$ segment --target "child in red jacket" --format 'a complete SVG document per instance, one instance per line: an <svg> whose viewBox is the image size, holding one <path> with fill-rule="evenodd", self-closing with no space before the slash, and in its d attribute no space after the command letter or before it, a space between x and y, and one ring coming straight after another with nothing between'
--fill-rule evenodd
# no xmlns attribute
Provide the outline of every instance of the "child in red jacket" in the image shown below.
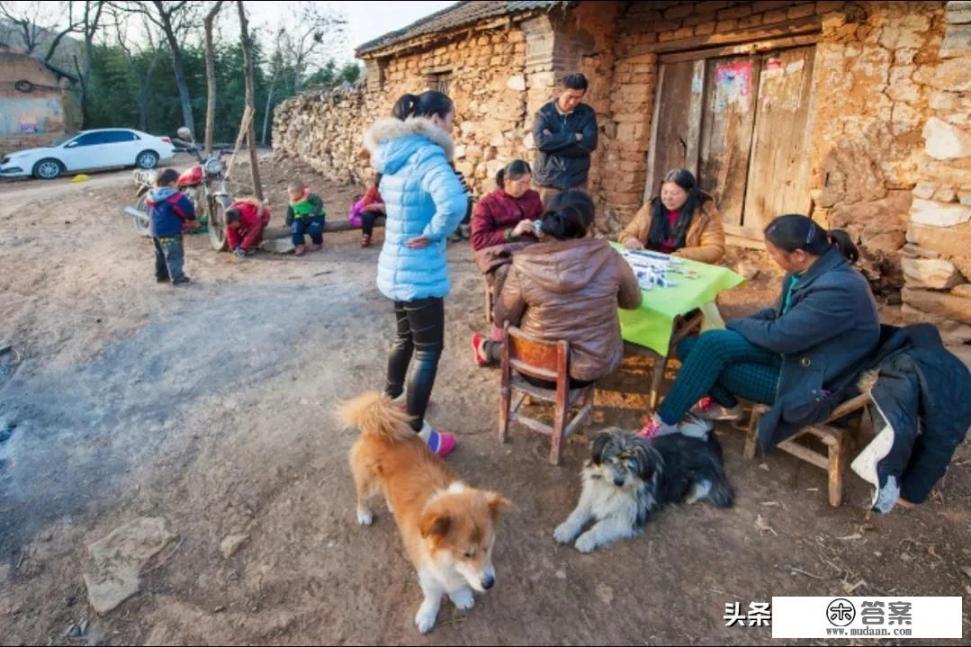
<svg viewBox="0 0 971 647"><path fill-rule="evenodd" d="M255 198L243 198L234 202L225 213L226 223L226 238L229 247L237 257L244 257L253 253L261 241L264 229L269 224L271 217L270 211Z"/></svg>

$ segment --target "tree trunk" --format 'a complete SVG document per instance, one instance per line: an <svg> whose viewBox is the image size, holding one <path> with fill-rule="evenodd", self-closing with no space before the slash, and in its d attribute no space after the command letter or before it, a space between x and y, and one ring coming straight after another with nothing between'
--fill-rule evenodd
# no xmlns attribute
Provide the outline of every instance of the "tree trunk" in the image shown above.
<svg viewBox="0 0 971 647"><path fill-rule="evenodd" d="M160 58L161 50L156 49L147 69L144 79L140 80L139 94L138 96L139 120L140 130L147 133L148 109L149 91L153 74Z"/></svg>
<svg viewBox="0 0 971 647"><path fill-rule="evenodd" d="M270 120L272 101L274 94L278 76L278 73L274 72L269 89L268 94L262 130L261 144L266 147L267 141L268 128Z"/></svg>
<svg viewBox="0 0 971 647"><path fill-rule="evenodd" d="M184 125L192 131L195 137L194 120L191 107L191 98L185 73L180 45L178 39L175 35L170 13L166 11L160 0L153 0L159 15L159 24L163 31L169 44L172 53L174 74L179 93Z"/></svg>
<svg viewBox="0 0 971 647"><path fill-rule="evenodd" d="M204 18L205 36L205 57L207 81L207 103L204 146L206 155L210 154L213 148L215 121L216 95L216 81L214 57L213 32L214 21L221 7L222 0L218 0Z"/></svg>
<svg viewBox="0 0 971 647"><path fill-rule="evenodd" d="M245 71L245 102L248 110L254 111L254 67L252 45L249 34L247 17L242 0L237 0L237 4L240 20ZM264 200L260 178L256 146L257 146L255 121L252 117L249 121L247 136L249 151L254 192L256 196L260 201Z"/></svg>
<svg viewBox="0 0 971 647"><path fill-rule="evenodd" d="M100 1L94 2L87 0L85 4L83 27L84 31L84 50L83 65L80 72L82 91L82 114L84 127L89 127L89 82L93 65L93 42L95 34L98 29L105 3Z"/></svg>

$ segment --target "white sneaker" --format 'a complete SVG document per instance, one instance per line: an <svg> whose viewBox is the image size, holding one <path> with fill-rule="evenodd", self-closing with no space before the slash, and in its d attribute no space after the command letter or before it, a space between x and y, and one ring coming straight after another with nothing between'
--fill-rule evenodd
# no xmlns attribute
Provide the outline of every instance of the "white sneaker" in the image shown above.
<svg viewBox="0 0 971 647"><path fill-rule="evenodd" d="M687 417L679 426L679 430L683 435L703 440L707 439L709 434L714 428L714 424L712 421L703 419L690 413Z"/></svg>
<svg viewBox="0 0 971 647"><path fill-rule="evenodd" d="M690 411L691 414L700 419L711 421L728 421L735 422L741 420L743 416L743 411L740 405L736 405L730 408L720 405L708 396L700 400Z"/></svg>

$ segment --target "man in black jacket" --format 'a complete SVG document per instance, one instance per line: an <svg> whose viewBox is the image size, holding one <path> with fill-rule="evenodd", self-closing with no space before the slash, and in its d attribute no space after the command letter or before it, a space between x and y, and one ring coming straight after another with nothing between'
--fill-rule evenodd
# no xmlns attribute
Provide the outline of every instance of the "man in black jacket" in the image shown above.
<svg viewBox="0 0 971 647"><path fill-rule="evenodd" d="M587 190L591 154L597 147L598 130L595 111L588 105L581 103L589 83L583 74L574 73L565 76L561 81L562 91L558 98L544 105L535 116L532 133L539 152L534 167L534 180L545 204L554 194L574 188Z"/></svg>

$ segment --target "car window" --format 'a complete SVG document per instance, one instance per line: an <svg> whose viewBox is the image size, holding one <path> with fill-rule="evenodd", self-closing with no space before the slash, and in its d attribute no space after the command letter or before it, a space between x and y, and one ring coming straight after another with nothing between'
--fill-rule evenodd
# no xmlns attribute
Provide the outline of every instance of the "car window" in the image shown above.
<svg viewBox="0 0 971 647"><path fill-rule="evenodd" d="M93 133L87 133L80 136L70 143L73 146L91 146L105 143L105 133L101 132L95 132Z"/></svg>
<svg viewBox="0 0 971 647"><path fill-rule="evenodd" d="M130 131L119 130L117 131L108 131L104 133L104 143L111 143L130 142L135 140L134 134Z"/></svg>

